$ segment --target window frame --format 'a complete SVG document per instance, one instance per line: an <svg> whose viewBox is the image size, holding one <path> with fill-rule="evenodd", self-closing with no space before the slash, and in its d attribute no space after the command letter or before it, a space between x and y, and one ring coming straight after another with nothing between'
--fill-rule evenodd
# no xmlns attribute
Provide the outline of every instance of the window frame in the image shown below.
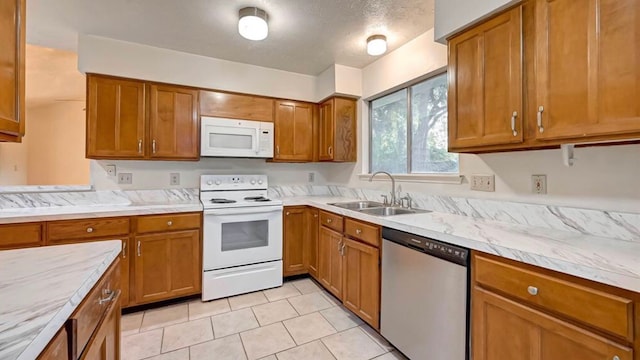
<svg viewBox="0 0 640 360"><path fill-rule="evenodd" d="M417 79L380 94L368 100L368 155L367 174L361 175L372 175L372 164L373 158L372 153L373 117L373 110L372 106L374 101L395 93L401 91L405 91L407 95L407 172L394 174L392 175L407 179L414 178L417 180L420 179L437 182L437 178L448 179L444 182L449 182L453 181L457 183L457 179L461 179L460 172L460 161L458 160L458 172L444 173L433 172L427 173L417 173L411 172L412 166L412 129L413 125L412 100L412 93L411 88L416 85L447 73L447 68L443 67Z"/></svg>

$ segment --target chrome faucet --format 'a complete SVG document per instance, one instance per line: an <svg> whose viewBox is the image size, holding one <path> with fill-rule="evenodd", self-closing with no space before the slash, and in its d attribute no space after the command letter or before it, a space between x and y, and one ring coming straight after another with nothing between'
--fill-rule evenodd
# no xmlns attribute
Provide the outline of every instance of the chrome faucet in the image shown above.
<svg viewBox="0 0 640 360"><path fill-rule="evenodd" d="M370 176L369 182L372 182L374 177L379 174L384 174L388 176L391 180L392 191L391 192L391 205L393 206L397 205L396 196L395 180L393 176L389 173L385 171L377 171Z"/></svg>

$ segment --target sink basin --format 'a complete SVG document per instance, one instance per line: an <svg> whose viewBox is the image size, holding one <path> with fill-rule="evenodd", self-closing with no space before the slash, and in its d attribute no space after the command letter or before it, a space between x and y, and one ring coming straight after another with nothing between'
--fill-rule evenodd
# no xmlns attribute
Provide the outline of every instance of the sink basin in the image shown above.
<svg viewBox="0 0 640 360"><path fill-rule="evenodd" d="M430 211L424 210L414 209L410 209L395 207L376 207L374 208L369 208L360 210L360 212L371 215L382 216L388 216L409 214L426 213Z"/></svg>
<svg viewBox="0 0 640 360"><path fill-rule="evenodd" d="M331 203L327 205L335 206L346 209L359 211L365 209L382 207L384 204L378 202L368 201L354 201L352 202Z"/></svg>

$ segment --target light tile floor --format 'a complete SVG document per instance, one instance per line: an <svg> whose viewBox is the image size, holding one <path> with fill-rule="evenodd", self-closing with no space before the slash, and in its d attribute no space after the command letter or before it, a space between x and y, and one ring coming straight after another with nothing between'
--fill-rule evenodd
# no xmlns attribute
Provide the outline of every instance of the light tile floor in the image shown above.
<svg viewBox="0 0 640 360"><path fill-rule="evenodd" d="M264 359L269 360L392 360L406 359L375 331L346 309L332 296L311 279L301 279L285 283L282 287L203 303L198 299L175 305L124 315L122 319L122 360L228 360Z"/></svg>

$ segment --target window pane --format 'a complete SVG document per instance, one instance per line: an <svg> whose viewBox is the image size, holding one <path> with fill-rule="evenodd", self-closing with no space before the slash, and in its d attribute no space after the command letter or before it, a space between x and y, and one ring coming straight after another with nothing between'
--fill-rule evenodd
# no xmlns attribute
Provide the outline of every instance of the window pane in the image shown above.
<svg viewBox="0 0 640 360"><path fill-rule="evenodd" d="M411 87L412 117L412 134L411 173L458 173L458 154L448 153L447 110L447 77L445 73Z"/></svg>
<svg viewBox="0 0 640 360"><path fill-rule="evenodd" d="M397 92L375 100L371 103L371 172L382 171L386 171L392 173L407 173L408 168L407 155L407 113L408 99L407 90L404 89Z"/></svg>

